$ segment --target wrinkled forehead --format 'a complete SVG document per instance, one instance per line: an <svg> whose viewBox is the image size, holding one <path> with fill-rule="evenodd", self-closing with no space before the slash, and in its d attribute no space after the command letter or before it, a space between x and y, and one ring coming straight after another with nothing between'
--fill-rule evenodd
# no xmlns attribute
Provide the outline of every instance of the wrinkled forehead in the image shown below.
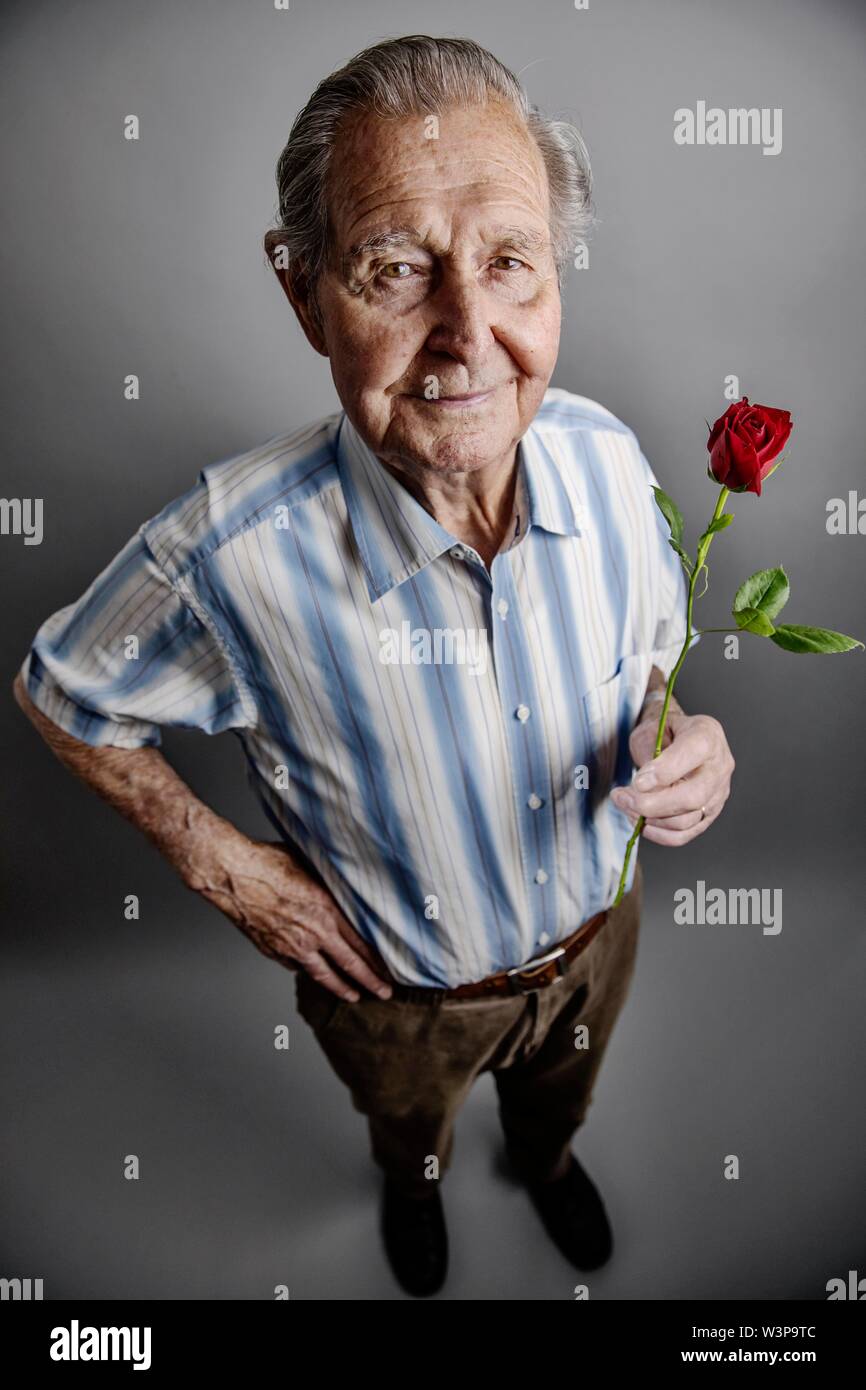
<svg viewBox="0 0 866 1390"><path fill-rule="evenodd" d="M334 145L326 186L329 227L334 248L343 254L362 234L374 231L377 219L397 216L403 222L415 222L424 209L477 208L491 215L498 207L505 221L508 208L546 223L549 210L547 174L540 150L519 114L506 103L496 101L480 106L460 106L438 113L382 117L370 112L355 113L343 122Z"/></svg>

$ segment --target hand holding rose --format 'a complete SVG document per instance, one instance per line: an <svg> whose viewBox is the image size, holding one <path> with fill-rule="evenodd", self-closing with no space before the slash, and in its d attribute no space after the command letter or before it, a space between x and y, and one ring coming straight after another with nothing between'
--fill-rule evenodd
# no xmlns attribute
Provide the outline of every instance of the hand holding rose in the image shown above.
<svg viewBox="0 0 866 1390"><path fill-rule="evenodd" d="M766 637L785 650L797 653L844 652L865 644L833 630L774 622L791 594L788 578L781 566L756 572L736 590L732 611L735 629L692 629L694 600L707 592L709 571L705 560L714 537L735 519L723 511L730 493L752 492L760 497L762 484L782 463L781 453L792 432L790 412L750 403L745 395L708 429L709 477L722 485L710 523L699 538L694 559L683 546L683 516L674 502L658 487L653 488L655 499L670 528L669 543L678 555L688 577L686 635L682 650L669 676L654 741L646 719L635 727L629 744L639 770L630 788L617 788L611 795L616 806L637 819L634 831L628 842L614 906L623 898L632 848L641 834L663 845L682 845L702 833L717 816L728 797L734 762L720 723L708 716L687 716L670 706L674 685L696 631L746 632ZM697 579L703 574L705 583L700 595L696 594ZM673 734L669 747L665 747L666 734Z"/></svg>
<svg viewBox="0 0 866 1390"><path fill-rule="evenodd" d="M718 816L730 795L731 779L735 764L721 724L715 718L705 715L690 716L678 709L669 711L665 732L673 737L655 760L653 751L657 733L657 722L653 715L644 718L632 731L629 744L632 757L639 770L629 788L616 788L611 795L614 803L634 820L644 817L643 838L668 846L682 845L702 834Z"/></svg>

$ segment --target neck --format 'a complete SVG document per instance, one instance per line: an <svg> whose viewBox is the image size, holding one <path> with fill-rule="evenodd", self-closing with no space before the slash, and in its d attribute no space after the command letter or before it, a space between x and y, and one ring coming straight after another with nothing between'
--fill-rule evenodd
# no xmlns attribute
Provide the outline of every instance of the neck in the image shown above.
<svg viewBox="0 0 866 1390"><path fill-rule="evenodd" d="M497 462L470 473L436 473L412 463L380 460L385 468L404 486L440 525L465 544L476 550L488 568L506 538L512 516L517 475L516 447L508 463Z"/></svg>

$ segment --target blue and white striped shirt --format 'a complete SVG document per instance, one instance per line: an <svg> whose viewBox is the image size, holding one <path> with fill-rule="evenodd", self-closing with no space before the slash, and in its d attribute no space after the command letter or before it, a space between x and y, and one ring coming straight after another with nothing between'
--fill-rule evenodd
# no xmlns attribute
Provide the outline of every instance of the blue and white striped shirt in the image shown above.
<svg viewBox="0 0 866 1390"><path fill-rule="evenodd" d="M686 581L649 487L657 481L631 430L599 404L560 389L550 389L518 448L520 525L488 570L473 549L449 534L375 458L343 411L202 471L195 485L141 527L81 598L43 623L22 669L31 699L56 725L89 744L131 748L160 742L160 725L237 733L247 756L252 782L272 823L315 866L350 922L381 954L395 979L409 984L452 987L525 962L548 949L612 900L631 823L608 799L611 786L631 780L628 742L653 664L669 674L685 632Z"/></svg>

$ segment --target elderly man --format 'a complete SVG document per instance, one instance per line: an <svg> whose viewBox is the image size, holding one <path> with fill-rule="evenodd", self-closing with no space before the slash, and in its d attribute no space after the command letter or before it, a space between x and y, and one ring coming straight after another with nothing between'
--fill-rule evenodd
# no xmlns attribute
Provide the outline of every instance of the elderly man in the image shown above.
<svg viewBox="0 0 866 1390"><path fill-rule="evenodd" d="M439 1184L451 1158L455 1115L480 1073L494 1073L507 1154L559 1249L581 1270L608 1258L612 1235L600 1195L571 1150L632 973L640 913L642 873L633 859L624 899L612 909L625 844L638 813L647 816L645 838L675 847L706 831L727 800L733 762L718 721L672 707L669 747L630 788L633 766L651 762L660 691L683 639L685 583L650 491L655 479L632 431L598 403L548 385L558 356L563 271L590 214L590 170L579 133L532 110L514 75L470 41L415 36L377 44L321 83L297 119L279 162L280 225L266 236L268 254L311 347L328 359L342 411L205 469L193 488L143 525L79 600L42 625L17 681L18 699L58 757L151 838L189 886L223 911L264 953L296 973L298 1008L368 1124L373 1156L384 1171L383 1227L386 1250L401 1286L419 1296L442 1287L448 1247ZM157 751L163 724L237 734L279 843L252 841L198 800Z"/></svg>

